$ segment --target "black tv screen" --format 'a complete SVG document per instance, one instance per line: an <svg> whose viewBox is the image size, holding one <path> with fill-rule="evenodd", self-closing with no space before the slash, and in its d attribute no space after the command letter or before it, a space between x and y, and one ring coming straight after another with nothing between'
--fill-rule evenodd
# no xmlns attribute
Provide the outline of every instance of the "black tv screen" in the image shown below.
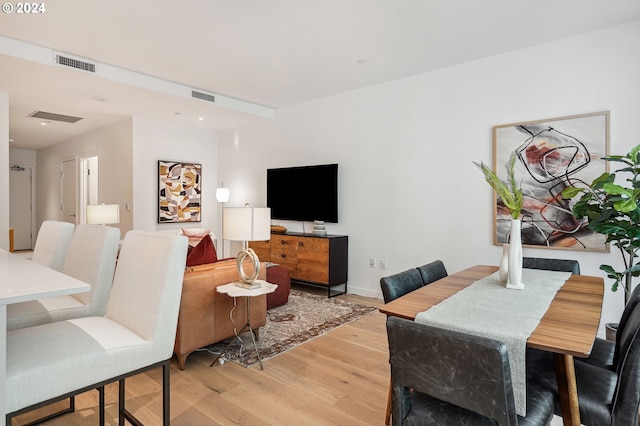
<svg viewBox="0 0 640 426"><path fill-rule="evenodd" d="M271 219L306 221L317 220L334 223L338 223L338 164L328 164L309 166L267 169L267 206L271 208Z"/></svg>

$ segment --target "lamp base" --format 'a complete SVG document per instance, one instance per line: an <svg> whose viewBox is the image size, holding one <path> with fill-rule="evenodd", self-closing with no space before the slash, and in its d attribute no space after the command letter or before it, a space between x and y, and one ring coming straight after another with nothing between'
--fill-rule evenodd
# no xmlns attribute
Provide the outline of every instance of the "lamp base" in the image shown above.
<svg viewBox="0 0 640 426"><path fill-rule="evenodd" d="M234 285L245 289L257 289L261 287L261 285L259 282L255 282L249 283L242 281L236 281L235 283L234 281Z"/></svg>
<svg viewBox="0 0 640 426"><path fill-rule="evenodd" d="M260 270L260 263L258 258L254 251L250 248L241 251L238 255L236 261L238 272L243 282L248 285L252 285L258 277ZM243 262L246 256L252 261L253 267L253 272L251 275L247 275L244 270L243 266ZM247 288L259 288L259 284L258 287L244 287Z"/></svg>

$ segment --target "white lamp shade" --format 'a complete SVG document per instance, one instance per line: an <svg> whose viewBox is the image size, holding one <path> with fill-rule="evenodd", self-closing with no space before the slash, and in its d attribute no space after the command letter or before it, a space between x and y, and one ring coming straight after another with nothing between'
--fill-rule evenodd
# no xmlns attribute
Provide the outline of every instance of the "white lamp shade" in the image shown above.
<svg viewBox="0 0 640 426"><path fill-rule="evenodd" d="M86 214L86 219L88 224L115 224L119 223L119 204L100 204L96 205L87 205Z"/></svg>
<svg viewBox="0 0 640 426"><path fill-rule="evenodd" d="M223 238L227 240L236 241L249 241L270 240L270 223L271 217L270 208L238 207L225 207L223 210L223 217L224 221L223 228Z"/></svg>
<svg viewBox="0 0 640 426"><path fill-rule="evenodd" d="M226 188L220 187L222 188L217 188L216 193L216 197L217 201L221 203L227 203L230 197L230 192L228 188Z"/></svg>

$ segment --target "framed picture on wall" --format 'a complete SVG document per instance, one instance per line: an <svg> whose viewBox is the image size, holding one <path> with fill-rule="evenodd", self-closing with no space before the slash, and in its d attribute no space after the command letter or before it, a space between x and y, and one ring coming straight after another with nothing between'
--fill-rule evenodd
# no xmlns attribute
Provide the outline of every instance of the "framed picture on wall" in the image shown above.
<svg viewBox="0 0 640 426"><path fill-rule="evenodd" d="M516 177L522 188L524 197L522 213L522 244L526 247L595 251L609 251L605 236L588 230L586 222L574 218L571 209L574 201L564 200L560 194L568 186L587 186L596 178L608 170L608 162L602 159L609 154L609 111L495 126L494 131L494 170L501 179L505 180L507 173L505 166L514 150L517 154ZM510 223L510 213L496 196L494 207L495 245L501 245L509 241Z"/></svg>
<svg viewBox="0 0 640 426"><path fill-rule="evenodd" d="M195 222L201 222L202 165L200 164L159 160L158 165L158 223Z"/></svg>

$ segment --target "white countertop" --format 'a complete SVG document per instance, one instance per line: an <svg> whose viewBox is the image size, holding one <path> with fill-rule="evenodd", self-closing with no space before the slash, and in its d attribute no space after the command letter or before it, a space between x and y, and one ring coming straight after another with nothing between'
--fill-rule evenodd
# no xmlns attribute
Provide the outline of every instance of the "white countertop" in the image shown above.
<svg viewBox="0 0 640 426"><path fill-rule="evenodd" d="M5 305L43 298L90 291L90 285L65 274L4 250L0 248L0 305Z"/></svg>

